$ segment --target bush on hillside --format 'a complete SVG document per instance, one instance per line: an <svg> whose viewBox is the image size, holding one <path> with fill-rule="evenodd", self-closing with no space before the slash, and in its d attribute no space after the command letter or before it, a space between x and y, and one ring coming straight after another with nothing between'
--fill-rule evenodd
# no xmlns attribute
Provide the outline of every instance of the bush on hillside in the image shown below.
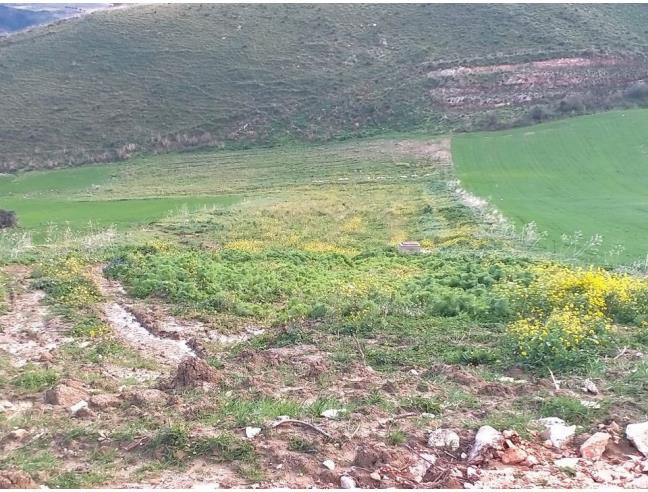
<svg viewBox="0 0 648 492"><path fill-rule="evenodd" d="M17 223L17 219L15 211L0 209L0 229L16 227Z"/></svg>

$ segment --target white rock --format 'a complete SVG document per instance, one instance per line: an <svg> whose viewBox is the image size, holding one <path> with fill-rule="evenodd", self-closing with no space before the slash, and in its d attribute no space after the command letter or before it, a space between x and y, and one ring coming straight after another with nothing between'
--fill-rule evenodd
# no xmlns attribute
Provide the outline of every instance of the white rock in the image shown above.
<svg viewBox="0 0 648 492"><path fill-rule="evenodd" d="M333 460L328 459L324 461L323 460L322 465L325 467L330 470L334 470L336 465L335 464Z"/></svg>
<svg viewBox="0 0 648 492"><path fill-rule="evenodd" d="M466 468L466 477L469 479L474 480L478 478L478 471L476 467L470 466Z"/></svg>
<svg viewBox="0 0 648 492"><path fill-rule="evenodd" d="M350 477L345 475L340 478L340 482L341 488L346 489L352 489L356 488L356 482Z"/></svg>
<svg viewBox="0 0 648 492"><path fill-rule="evenodd" d="M583 400L580 401L580 402L584 407L589 408L597 409L601 408L599 403L591 401Z"/></svg>
<svg viewBox="0 0 648 492"><path fill-rule="evenodd" d="M420 459L413 465L408 469L414 478L417 483L421 483L430 466L433 466L436 462L437 457L434 455L426 453L420 453L419 455Z"/></svg>
<svg viewBox="0 0 648 492"><path fill-rule="evenodd" d="M599 394L599 391L597 387L594 382L589 379L586 379L583 384L583 388L582 389L585 393L598 394Z"/></svg>
<svg viewBox="0 0 648 492"><path fill-rule="evenodd" d="M626 427L626 436L634 445L644 456L648 457L648 421L641 423L631 424Z"/></svg>
<svg viewBox="0 0 648 492"><path fill-rule="evenodd" d="M377 472L373 472L368 476L374 480L379 481L383 480L382 479L381 475Z"/></svg>
<svg viewBox="0 0 648 492"><path fill-rule="evenodd" d="M337 418L343 411L344 410L338 409L328 409L321 412L321 416L326 418L333 419Z"/></svg>
<svg viewBox="0 0 648 492"><path fill-rule="evenodd" d="M13 409L14 405L9 401L7 400L3 400L1 401L0 402L0 412L3 412L7 410Z"/></svg>
<svg viewBox="0 0 648 492"><path fill-rule="evenodd" d="M446 448L454 451L458 449L460 445L460 439L457 433L449 429L438 429L430 432L428 439L428 446L434 448Z"/></svg>
<svg viewBox="0 0 648 492"><path fill-rule="evenodd" d="M578 463L580 461L579 458L564 458L553 461L555 465L559 468L568 470L576 472Z"/></svg>
<svg viewBox="0 0 648 492"><path fill-rule="evenodd" d="M574 436L576 431L576 425L569 426L565 424L563 420L553 417L542 419L539 422L543 423L546 428L545 435L545 439L549 440L552 446L558 449L560 449L568 443Z"/></svg>
<svg viewBox="0 0 648 492"><path fill-rule="evenodd" d="M69 411L71 416L75 416L79 411L88 409L88 404L85 400L81 400L68 408Z"/></svg>
<svg viewBox="0 0 648 492"><path fill-rule="evenodd" d="M546 428L550 428L551 426L559 424L566 425L565 421L557 417L545 417L547 418L542 418L535 421L540 424Z"/></svg>
<svg viewBox="0 0 648 492"><path fill-rule="evenodd" d="M246 427L245 430L246 438L251 439L260 434L262 429L257 427Z"/></svg>
<svg viewBox="0 0 648 492"><path fill-rule="evenodd" d="M633 488L638 489L648 489L648 475L642 475L634 480L631 484Z"/></svg>
<svg viewBox="0 0 648 492"><path fill-rule="evenodd" d="M491 426L482 426L478 431L475 437L475 441L468 455L468 461L472 463L480 461L483 459L483 453L489 449L501 449L503 446L504 439L502 434Z"/></svg>

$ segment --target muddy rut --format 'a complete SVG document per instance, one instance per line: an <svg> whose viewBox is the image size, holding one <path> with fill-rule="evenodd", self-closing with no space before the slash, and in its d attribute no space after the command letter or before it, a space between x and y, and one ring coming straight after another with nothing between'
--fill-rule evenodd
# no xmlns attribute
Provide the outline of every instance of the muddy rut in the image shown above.
<svg viewBox="0 0 648 492"><path fill-rule="evenodd" d="M103 314L116 335L143 355L150 357L167 364L177 364L183 359L190 356L196 356L195 352L190 348L185 340L166 338L155 335L139 322L132 312L132 308L125 300L125 292L119 283L108 280L103 276L101 265L92 269L92 275L101 293L106 299L102 306Z"/></svg>
<svg viewBox="0 0 648 492"><path fill-rule="evenodd" d="M50 357L50 353L62 344L72 340L65 336L66 328L59 320L51 316L48 307L44 302L45 293L39 290L31 290L29 284L30 270L22 267L12 267L4 272L9 276L14 294L10 301L9 311L0 317L0 349L11 356L11 364L16 367L21 367L31 362L45 361Z"/></svg>

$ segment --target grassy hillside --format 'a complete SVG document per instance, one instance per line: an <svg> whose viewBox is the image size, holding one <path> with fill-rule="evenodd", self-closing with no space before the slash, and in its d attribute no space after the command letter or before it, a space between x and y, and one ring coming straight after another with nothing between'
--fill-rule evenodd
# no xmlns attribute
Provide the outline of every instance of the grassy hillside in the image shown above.
<svg viewBox="0 0 648 492"><path fill-rule="evenodd" d="M271 5L142 5L93 15L18 35L0 42L0 147L0 170L112 160L143 150L165 150L195 146L276 142L295 139L325 140L335 137L417 127L433 131L463 125L458 114L449 111L432 94L446 79L427 76L431 70L445 67L550 58L606 50L616 53L646 54L648 10L645 6L550 5ZM628 67L613 73L624 80L607 83L605 87L643 77Z"/></svg>
<svg viewBox="0 0 648 492"><path fill-rule="evenodd" d="M598 234L604 239L601 249L608 251L619 243L625 248L619 260L639 260L648 253L646 215L648 211L648 159L646 139L648 128L648 110L630 110L581 117L572 120L549 123L530 128L502 132L464 135L453 140L453 157L463 184L469 191L488 199L509 218L519 225L533 221L550 234L544 245L552 249L566 249L561 234L571 236L566 242L574 242L574 232L581 231L584 237L578 244L566 248L573 251L580 251L589 238Z"/></svg>

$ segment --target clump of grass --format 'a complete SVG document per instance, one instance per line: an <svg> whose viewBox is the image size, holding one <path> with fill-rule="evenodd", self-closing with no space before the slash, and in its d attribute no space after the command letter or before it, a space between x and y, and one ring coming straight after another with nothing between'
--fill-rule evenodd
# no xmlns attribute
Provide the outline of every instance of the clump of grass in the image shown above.
<svg viewBox="0 0 648 492"><path fill-rule="evenodd" d="M317 446L314 442L304 438L297 436L290 436L288 443L288 450L299 452L311 454L317 452Z"/></svg>
<svg viewBox="0 0 648 492"><path fill-rule="evenodd" d="M405 432L399 429L396 429L389 432L387 436L387 442L392 445L399 445L405 443L407 439L407 436Z"/></svg>
<svg viewBox="0 0 648 492"><path fill-rule="evenodd" d="M218 436L202 437L194 437L190 436L188 428L181 424L175 424L158 431L147 447L148 452L169 465L178 465L198 456L207 457L219 462L229 462L233 461L252 462L256 458L253 446L247 441L242 440L230 434L225 433Z"/></svg>
<svg viewBox="0 0 648 492"><path fill-rule="evenodd" d="M428 413L438 415L442 413L442 406L437 400L430 398L419 396L412 396L401 401L401 407L405 410L415 412Z"/></svg>
<svg viewBox="0 0 648 492"><path fill-rule="evenodd" d="M50 387L56 383L60 376L55 370L36 367L34 366L28 366L23 369L21 373L12 379L12 384L16 387L34 392L41 391Z"/></svg>
<svg viewBox="0 0 648 492"><path fill-rule="evenodd" d="M602 408L593 408L583 405L580 400L565 396L556 396L543 401L540 408L541 417L558 417L570 424L576 424L585 426L590 424L606 411Z"/></svg>

